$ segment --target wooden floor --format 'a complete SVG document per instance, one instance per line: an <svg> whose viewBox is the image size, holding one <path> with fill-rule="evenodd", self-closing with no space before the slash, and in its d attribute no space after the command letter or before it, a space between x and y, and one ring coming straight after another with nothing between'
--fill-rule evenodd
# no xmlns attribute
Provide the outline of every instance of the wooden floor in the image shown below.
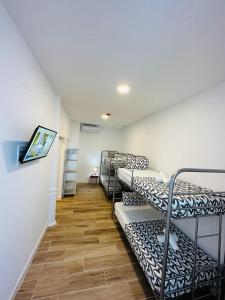
<svg viewBox="0 0 225 300"><path fill-rule="evenodd" d="M128 247L124 235L116 222L115 224L111 217L111 202L106 200L101 187L94 185L79 185L77 195L57 202L57 226L48 229L33 260L32 264L21 287L16 296L15 300L28 300L32 299L55 300L131 300L154 299L151 289L146 283L143 274Z"/></svg>

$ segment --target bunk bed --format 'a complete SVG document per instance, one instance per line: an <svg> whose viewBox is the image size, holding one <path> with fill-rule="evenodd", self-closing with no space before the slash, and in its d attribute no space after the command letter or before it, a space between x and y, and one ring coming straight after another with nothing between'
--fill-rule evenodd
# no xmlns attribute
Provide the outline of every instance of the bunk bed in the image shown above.
<svg viewBox="0 0 225 300"><path fill-rule="evenodd" d="M118 194L118 192L121 192L121 187L119 182L117 181L115 188L113 184L114 180L115 160L115 154L119 152L117 151L107 150L103 150L101 153L100 168L99 177L99 181L102 186L104 191L107 198L108 200L113 194L113 189L115 189L115 193Z"/></svg>
<svg viewBox="0 0 225 300"><path fill-rule="evenodd" d="M120 224L124 231L126 230L126 226L131 223L135 222L139 222L148 221L156 219L162 219L163 217L161 213L153 207L146 203L145 199L136 194L136 193L132 196L130 192L122 192L122 197L123 201L121 202L116 202L115 205L115 214Z"/></svg>
<svg viewBox="0 0 225 300"><path fill-rule="evenodd" d="M135 160L135 156L133 156L132 163L125 166L130 173L129 181L124 179L116 164L116 175L114 181L114 186L116 180L123 181L130 186L131 193L130 200L132 204L132 193L141 195L145 201L141 206L145 206L146 202L163 215L162 218L154 220L153 213L149 214L150 221L141 219L140 215L133 218L128 218L128 221L122 223L120 208L113 193L113 208L116 215L124 230L126 236L155 294L156 298L161 300L175 298L184 294L191 293L190 299L201 299L209 297L215 293L218 300L221 299L221 292L224 269L224 264L221 264L221 245L222 217L225 211L225 192L217 192L189 183L183 181L177 178L183 173L191 172L200 173L225 173L225 170L199 169L194 169L188 168L179 170L170 178L169 183L161 178L159 174L154 172L151 177L145 172L139 172L147 176L135 176L136 169ZM206 235L199 235L199 219L205 216L218 216L218 232ZM172 219L177 219L179 218L194 218L195 222L195 236L194 242L172 223ZM207 254L198 245L198 240L204 238L217 237L217 246L218 250L217 261ZM206 285L214 287L214 291L202 296L196 296L196 290ZM171 246L171 234L175 234L177 239L177 248L175 251ZM159 235L165 237L163 242L158 240ZM136 216L138 213L138 209L136 209ZM143 171L146 171L146 165Z"/></svg>
<svg viewBox="0 0 225 300"><path fill-rule="evenodd" d="M125 165L126 158L126 154L121 154L118 159L116 157L119 152L117 151L107 150L103 150L101 153L100 169L99 180L100 178L100 183L103 187L107 198L108 198L112 197L113 193L114 185L114 181L115 165L117 161L117 166L123 168ZM115 191L118 196L121 193L122 189L120 183L117 181L115 188Z"/></svg>

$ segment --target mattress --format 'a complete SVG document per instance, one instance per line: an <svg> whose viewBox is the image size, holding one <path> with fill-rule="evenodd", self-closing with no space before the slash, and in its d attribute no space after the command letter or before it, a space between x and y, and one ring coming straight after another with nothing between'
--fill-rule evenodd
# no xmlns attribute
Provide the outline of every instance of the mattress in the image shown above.
<svg viewBox="0 0 225 300"><path fill-rule="evenodd" d="M213 215L225 212L225 194L219 194L207 189L181 180L177 180L174 189L174 193L182 193L182 195L174 195L172 202L172 218L193 217L197 215ZM168 208L169 186L159 181L155 178L151 177L134 177L133 185L133 189L144 197L145 197L148 202L153 205L158 209L164 214L166 214ZM196 193L191 195L190 193Z"/></svg>
<svg viewBox="0 0 225 300"><path fill-rule="evenodd" d="M123 202L116 202L115 205L115 214L122 228L125 230L125 226L130 223L140 221L140 222L147 221L155 219L162 219L162 214L158 211L149 205L140 205L128 206L123 204Z"/></svg>
<svg viewBox="0 0 225 300"><path fill-rule="evenodd" d="M135 222L125 224L125 232L132 248L152 288L157 295L159 295L161 287L162 268L163 252L164 244L159 243L156 236L163 234L163 230L165 227L165 220L152 220L154 221ZM165 299L173 298L189 292L191 291L193 262L195 245L193 241L188 238L185 234L172 224L171 232L176 234L178 238L177 245L178 243L178 251L174 251L169 245L167 269L167 274L165 286ZM198 246L197 253L197 262L195 282L196 284L205 283L210 280L214 280L217 276L216 269L217 266L215 261L201 249ZM177 291L181 289L185 287L185 291Z"/></svg>
<svg viewBox="0 0 225 300"><path fill-rule="evenodd" d="M120 180L122 181L130 187L131 186L132 172L132 171L126 168L118 168L118 170L117 174ZM148 177L155 177L161 180L161 177L159 172L148 169L149 170L134 170L133 175L135 177L139 177L143 178Z"/></svg>
<svg viewBox="0 0 225 300"><path fill-rule="evenodd" d="M105 166L108 168L114 169L116 164L116 159L114 158L105 157L104 162ZM118 158L118 159L117 163L118 167L123 168L125 166L125 162L126 163L124 158Z"/></svg>

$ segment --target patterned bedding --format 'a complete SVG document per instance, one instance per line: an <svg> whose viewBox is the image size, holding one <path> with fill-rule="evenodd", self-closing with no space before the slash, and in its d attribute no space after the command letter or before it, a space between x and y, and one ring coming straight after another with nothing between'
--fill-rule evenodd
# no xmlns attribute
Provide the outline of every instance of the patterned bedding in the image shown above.
<svg viewBox="0 0 225 300"><path fill-rule="evenodd" d="M181 180L177 180L175 184L174 193L183 193L183 195L174 195L172 203L172 218L193 217L198 214L203 215L212 215L225 212L225 194L221 194L219 195L214 193L210 190ZM162 182L150 177L134 177L133 185L133 189L141 195L146 198L147 201L158 209L164 214L168 213L167 212L168 205L169 187ZM198 193L195 195L191 195L188 193ZM208 195L205 193L209 193L210 192L213 194ZM208 208L209 205L214 207Z"/></svg>
<svg viewBox="0 0 225 300"><path fill-rule="evenodd" d="M140 156L128 155L127 157L126 164L126 168L131 169L133 168L137 170L146 170L150 169L150 166L149 159L144 156Z"/></svg>
<svg viewBox="0 0 225 300"><path fill-rule="evenodd" d="M164 244L160 244L157 239L157 235L163 234L163 230L165 227L165 220L152 220L154 221L134 222L125 225L125 232L130 244L133 249L138 260L152 288L156 294L160 293L161 286L162 266ZM190 240L187 236L172 224L171 232L176 234L178 238L178 250L174 251L170 246L168 252L167 275L166 283L165 285L166 299L176 297L186 293L190 292L190 287L192 283L192 276L188 274L192 272L193 265L194 249L194 242ZM197 266L195 283L197 284L212 280L216 278L216 262L200 248L197 249ZM184 291L175 291L180 288L188 288ZM172 278L178 276L177 280Z"/></svg>
<svg viewBox="0 0 225 300"><path fill-rule="evenodd" d="M123 191L122 194L122 200L124 205L128 206L132 205L130 206L141 205L146 205L146 199L142 196L139 194L135 192L127 192Z"/></svg>
<svg viewBox="0 0 225 300"><path fill-rule="evenodd" d="M104 160L104 163L107 168L109 168L114 169L116 164L116 160L115 158L111 158L111 159L108 157L107 156ZM125 159L121 159L123 158L119 159L118 160L118 167L122 168L125 167ZM111 161L111 166L110 163L110 159Z"/></svg>

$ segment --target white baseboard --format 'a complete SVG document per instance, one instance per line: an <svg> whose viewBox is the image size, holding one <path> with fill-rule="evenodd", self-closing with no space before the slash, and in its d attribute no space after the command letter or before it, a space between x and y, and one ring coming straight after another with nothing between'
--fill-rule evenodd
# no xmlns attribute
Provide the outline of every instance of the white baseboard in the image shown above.
<svg viewBox="0 0 225 300"><path fill-rule="evenodd" d="M15 297L17 293L17 292L20 288L28 270L36 253L42 239L48 227L48 224L46 224L43 231L42 232L31 254L28 260L27 261L25 266L20 276L19 277L15 287L14 288L9 298L9 300L13 300Z"/></svg>
<svg viewBox="0 0 225 300"><path fill-rule="evenodd" d="M57 187L55 187L50 189L49 190L49 198L48 196L49 201L48 218L49 225L47 226L51 227L55 225L56 223L55 217L56 215L56 207L57 191L58 191Z"/></svg>
<svg viewBox="0 0 225 300"><path fill-rule="evenodd" d="M48 224L48 227L53 227L57 224L56 220L55 222Z"/></svg>

